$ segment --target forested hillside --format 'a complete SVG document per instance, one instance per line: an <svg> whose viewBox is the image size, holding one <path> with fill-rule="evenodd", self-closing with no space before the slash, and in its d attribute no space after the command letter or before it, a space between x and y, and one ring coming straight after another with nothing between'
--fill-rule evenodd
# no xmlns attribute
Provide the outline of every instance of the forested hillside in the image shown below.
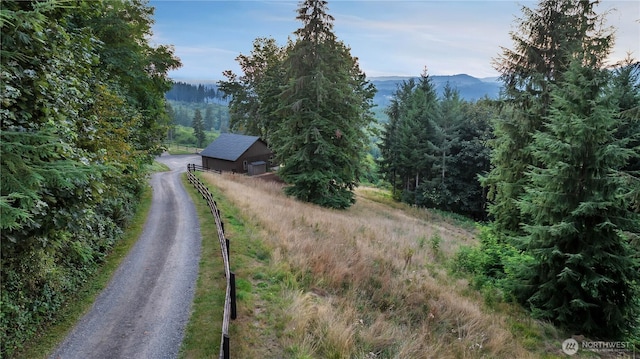
<svg viewBox="0 0 640 359"><path fill-rule="evenodd" d="M0 21L2 31L1 64L1 192L0 201L1 275L0 356L10 356L34 335L43 325L55 322L58 309L79 289L96 269L120 234L132 214L145 180L145 166L160 152L170 121L165 109L164 93L172 87L166 72L181 65L170 46L149 46L153 11L144 1L112 1L91 1L3 2Z"/></svg>
<svg viewBox="0 0 640 359"><path fill-rule="evenodd" d="M222 132L227 132L229 124L229 111L227 106L215 103L203 103L182 102L167 100L167 112L172 120L172 124L191 127L195 116L196 111L200 111L203 118L204 128L206 130ZM169 133L169 139L171 139L171 133Z"/></svg>
<svg viewBox="0 0 640 359"><path fill-rule="evenodd" d="M484 98L493 99L498 99L502 85L497 79L480 79L464 74L457 75L446 76L438 75L430 76L431 81L435 89L436 93L440 96L444 95L445 88L451 88L457 91L462 99L466 101L473 102ZM402 83L411 79L413 77L372 77L370 80L377 90L374 101L377 106L384 108L390 105L395 92ZM415 76L414 81L419 79L419 76Z"/></svg>
<svg viewBox="0 0 640 359"><path fill-rule="evenodd" d="M166 99L181 102L190 102L195 103L204 102L211 103L209 102L225 103L224 94L218 90L216 85L209 85L201 84L195 85L183 82L174 82L170 90L165 95Z"/></svg>

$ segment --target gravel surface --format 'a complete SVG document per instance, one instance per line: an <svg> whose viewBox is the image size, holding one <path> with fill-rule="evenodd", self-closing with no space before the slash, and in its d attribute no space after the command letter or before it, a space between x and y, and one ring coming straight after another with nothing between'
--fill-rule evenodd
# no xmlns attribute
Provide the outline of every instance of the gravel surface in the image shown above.
<svg viewBox="0 0 640 359"><path fill-rule="evenodd" d="M189 317L196 284L201 242L200 229L194 207L180 180L181 173L185 172L187 163L201 163L199 155L184 155L178 156L162 155L157 161L167 164L173 171L153 174L150 181L153 188L152 206L141 236L115 273L107 287L98 297L92 307L50 357L52 359L62 358L95 359L129 358L142 359L176 358L184 335L184 329Z"/></svg>

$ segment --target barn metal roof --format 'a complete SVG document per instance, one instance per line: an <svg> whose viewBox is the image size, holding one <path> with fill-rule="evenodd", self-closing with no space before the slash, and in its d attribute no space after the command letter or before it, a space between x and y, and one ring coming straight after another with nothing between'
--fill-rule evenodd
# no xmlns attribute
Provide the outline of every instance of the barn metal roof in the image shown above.
<svg viewBox="0 0 640 359"><path fill-rule="evenodd" d="M219 137L210 144L202 151L200 153L201 156L226 160L231 161L235 161L257 141L261 139L257 136L250 136L227 133L221 133Z"/></svg>

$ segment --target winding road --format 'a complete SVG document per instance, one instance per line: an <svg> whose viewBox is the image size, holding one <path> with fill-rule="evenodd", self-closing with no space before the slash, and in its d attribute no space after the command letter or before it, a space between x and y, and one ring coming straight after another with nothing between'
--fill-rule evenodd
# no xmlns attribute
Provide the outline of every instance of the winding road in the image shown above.
<svg viewBox="0 0 640 359"><path fill-rule="evenodd" d="M140 359L173 358L177 356L184 334L184 329L189 317L195 290L200 253L201 238L199 225L194 206L183 186L180 177L186 170L187 163L200 163L199 155L186 155L176 156L164 155L156 159L170 167L172 171L153 174L150 181L153 191L152 206L142 234L114 275L107 287L98 297L92 307L50 357L50 359L98 359L131 358Z"/></svg>

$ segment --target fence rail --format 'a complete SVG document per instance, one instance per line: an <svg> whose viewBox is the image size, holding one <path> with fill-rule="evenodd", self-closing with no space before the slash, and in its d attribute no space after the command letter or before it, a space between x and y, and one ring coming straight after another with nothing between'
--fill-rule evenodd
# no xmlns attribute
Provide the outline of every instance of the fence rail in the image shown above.
<svg viewBox="0 0 640 359"><path fill-rule="evenodd" d="M222 255L226 281L226 291L222 327L221 341L219 359L229 359L229 325L230 319L236 319L237 313L236 307L235 284L235 274L230 271L229 252L229 240L225 237L224 230L224 224L221 218L219 209L211 193L201 180L194 175L195 170L203 170L203 166L197 166L194 164L187 164L187 176L190 183L197 189L200 194L207 202L215 221Z"/></svg>
<svg viewBox="0 0 640 359"><path fill-rule="evenodd" d="M200 165L192 164L188 164L187 167L188 171L195 172L193 171L209 172L213 172L219 174L223 172L221 170L211 169Z"/></svg>

